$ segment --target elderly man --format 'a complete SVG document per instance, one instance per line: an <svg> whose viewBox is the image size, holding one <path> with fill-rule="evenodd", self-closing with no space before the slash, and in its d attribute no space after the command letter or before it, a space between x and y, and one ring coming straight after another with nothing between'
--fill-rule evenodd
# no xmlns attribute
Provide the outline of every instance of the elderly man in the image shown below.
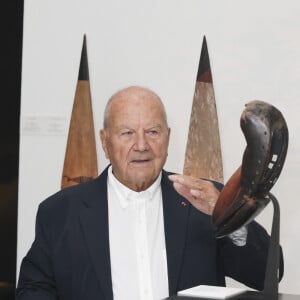
<svg viewBox="0 0 300 300"><path fill-rule="evenodd" d="M62 190L41 203L38 211L36 225L36 236L31 248L22 263L17 292L17 299L73 299L121 300L162 299L179 291L199 284L225 285L225 276L229 276L255 289L262 289L268 246L268 235L262 227L254 222L231 236L216 240L211 225L211 215L219 193L220 184L180 175L172 175L163 169L167 156L170 133L164 107L160 99L154 92L142 87L129 87L118 92L110 98L105 110L104 127L100 132L103 149L110 164L97 179Z"/></svg>

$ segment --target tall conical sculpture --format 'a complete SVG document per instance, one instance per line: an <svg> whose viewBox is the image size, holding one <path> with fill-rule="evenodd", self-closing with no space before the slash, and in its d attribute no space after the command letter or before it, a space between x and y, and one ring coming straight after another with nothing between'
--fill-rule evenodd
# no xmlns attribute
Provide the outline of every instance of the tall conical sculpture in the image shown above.
<svg viewBox="0 0 300 300"><path fill-rule="evenodd" d="M94 127L89 78L88 61L87 56L86 37L84 36L81 58L78 79L73 106L72 114L70 124L67 143L62 177L61 188L63 188L77 184L95 178L98 174L97 158Z"/></svg>
<svg viewBox="0 0 300 300"><path fill-rule="evenodd" d="M214 93L212 77L206 39L204 35L203 41L194 95L190 120L188 139L186 148L184 168L183 173L186 175L196 176L194 177L212 179L223 183L223 172L221 148L219 132L218 119Z"/></svg>

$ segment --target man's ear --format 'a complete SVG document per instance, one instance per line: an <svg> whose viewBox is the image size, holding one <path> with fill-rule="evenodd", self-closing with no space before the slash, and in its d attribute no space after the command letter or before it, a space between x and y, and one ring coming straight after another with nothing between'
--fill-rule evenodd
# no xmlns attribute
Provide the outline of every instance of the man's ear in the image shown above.
<svg viewBox="0 0 300 300"><path fill-rule="evenodd" d="M168 146L169 144L171 131L171 128L169 126L168 131Z"/></svg>
<svg viewBox="0 0 300 300"><path fill-rule="evenodd" d="M100 137L102 145L102 148L105 154L105 156L108 160L109 158L107 147L107 131L105 129L101 129L100 132Z"/></svg>

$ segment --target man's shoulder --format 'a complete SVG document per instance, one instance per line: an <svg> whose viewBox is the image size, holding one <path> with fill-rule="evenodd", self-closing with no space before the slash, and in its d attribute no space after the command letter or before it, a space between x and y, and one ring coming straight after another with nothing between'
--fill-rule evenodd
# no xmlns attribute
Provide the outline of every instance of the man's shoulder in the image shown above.
<svg viewBox="0 0 300 300"><path fill-rule="evenodd" d="M41 210L54 210L67 208L72 207L77 207L88 206L90 201L97 196L96 195L101 197L101 193L102 194L106 193L106 177L101 174L100 176L92 180L62 189L51 195L41 202L39 206Z"/></svg>

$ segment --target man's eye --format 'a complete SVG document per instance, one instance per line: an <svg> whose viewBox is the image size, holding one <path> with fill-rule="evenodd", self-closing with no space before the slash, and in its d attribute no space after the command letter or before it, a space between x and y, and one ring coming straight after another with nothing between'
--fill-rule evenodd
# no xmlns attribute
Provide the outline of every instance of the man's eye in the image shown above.
<svg viewBox="0 0 300 300"><path fill-rule="evenodd" d="M151 136L155 136L158 135L158 131L156 130L151 130L148 132Z"/></svg>
<svg viewBox="0 0 300 300"><path fill-rule="evenodd" d="M122 132L121 135L124 136L129 136L133 133L130 131L124 131L126 132Z"/></svg>

